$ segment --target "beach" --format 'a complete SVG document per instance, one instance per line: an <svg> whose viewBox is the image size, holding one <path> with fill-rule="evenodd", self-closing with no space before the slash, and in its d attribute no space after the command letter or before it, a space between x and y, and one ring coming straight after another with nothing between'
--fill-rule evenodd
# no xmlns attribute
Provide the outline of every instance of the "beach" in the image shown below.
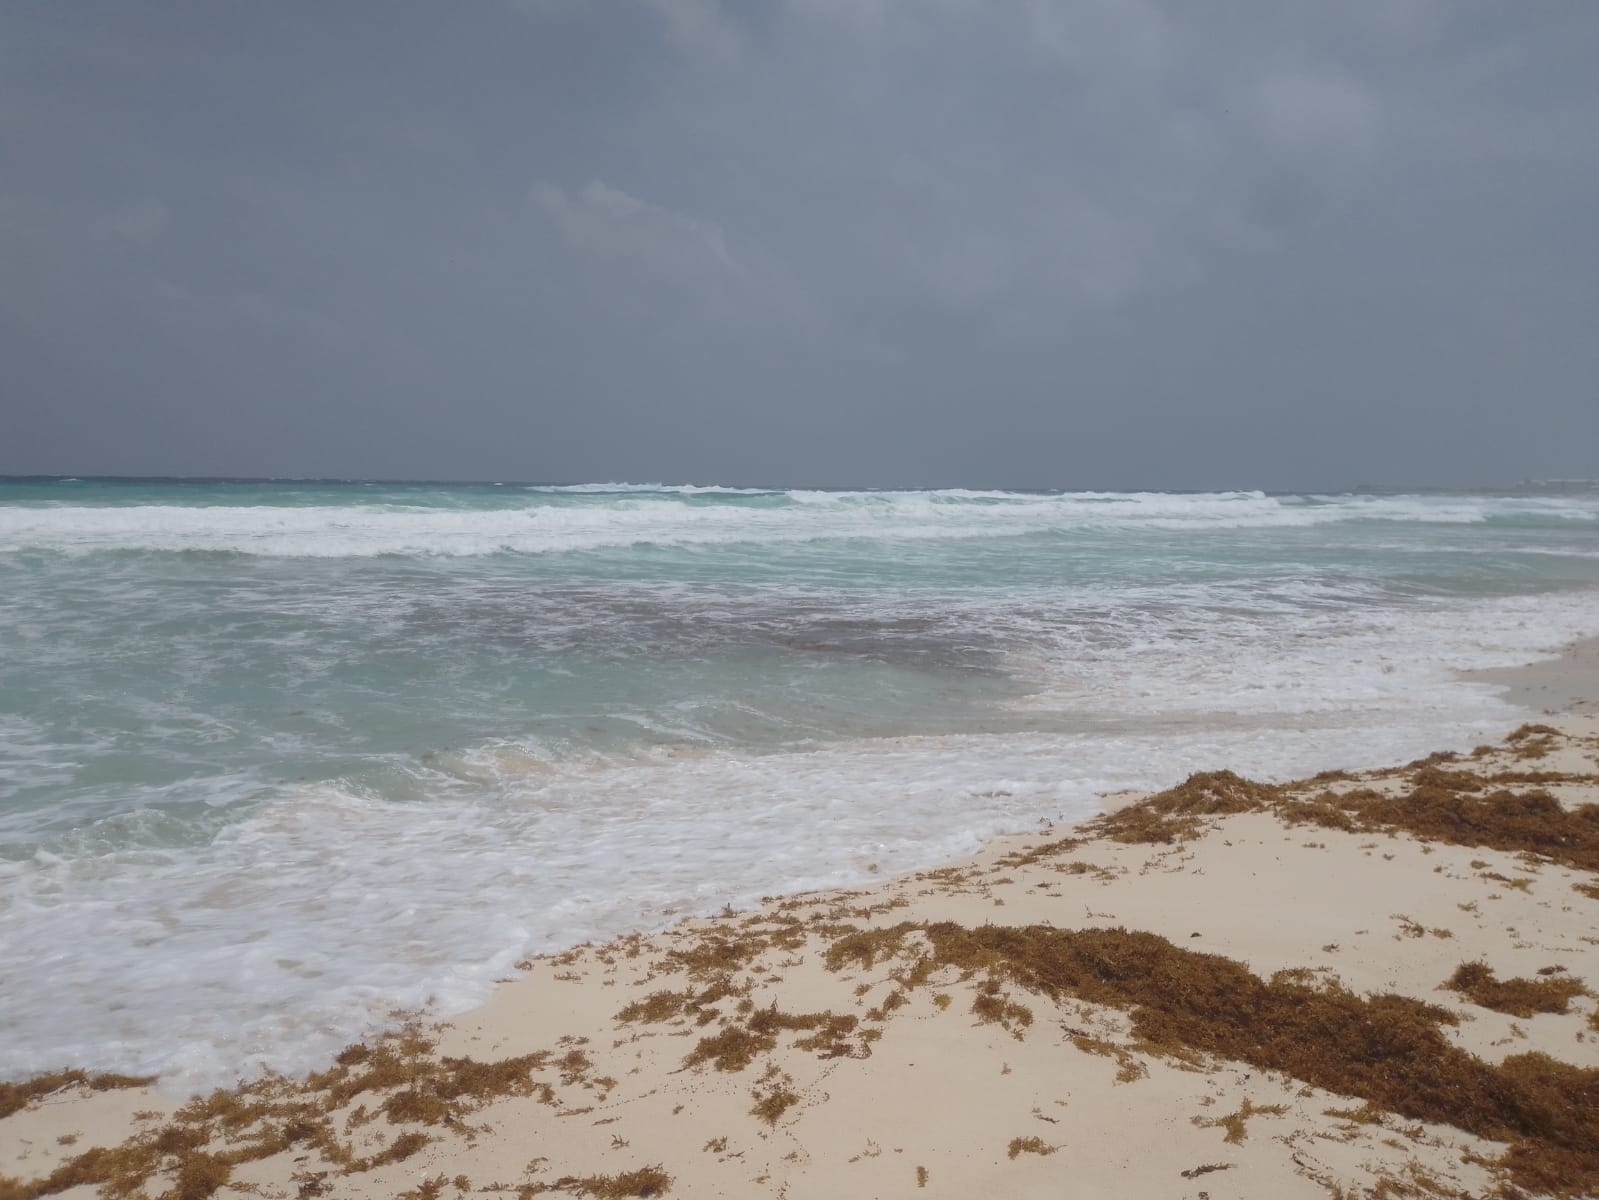
<svg viewBox="0 0 1599 1200"><path fill-rule="evenodd" d="M1590 487L1330 494L805 490L620 484L524 485L65 479L0 480L0 644L7 648L0 724L0 1079L82 1064L200 1091L266 1071L302 1075L385 1026L394 1010L459 1014L481 1005L518 960L753 905L764 895L856 887L969 857L995 838L1088 818L1107 792L1160 790L1216 766L1277 782L1337 767L1374 767L1500 737L1523 719L1496 677L1594 631L1599 493Z"/></svg>
<svg viewBox="0 0 1599 1200"><path fill-rule="evenodd" d="M1202 762L1187 782L1155 796L1107 796L1100 818L995 840L974 857L860 888L804 893L517 963L484 1006L438 1023L414 1014L385 1036L349 1048L307 1079L272 1078L191 1102L160 1088L49 1081L0 1123L0 1196L207 1195L398 1197L485 1195L1272 1197L1591 1194L1599 1184L1599 938L1599 686L1589 641L1501 681L1523 704L1558 697L1491 745L1387 768L1266 786Z"/></svg>

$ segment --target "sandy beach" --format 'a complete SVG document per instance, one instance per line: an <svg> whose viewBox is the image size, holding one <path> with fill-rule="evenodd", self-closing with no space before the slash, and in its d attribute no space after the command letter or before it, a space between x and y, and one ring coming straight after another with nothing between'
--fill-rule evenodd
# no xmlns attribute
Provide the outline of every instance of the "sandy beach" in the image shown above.
<svg viewBox="0 0 1599 1200"><path fill-rule="evenodd" d="M310 1080L272 1079L188 1102L136 1081L64 1075L0 1089L0 1196L442 1197L507 1195L861 1197L1240 1197L1580 1195L1599 1192L1599 964L1599 675L1594 642L1555 660L1499 675L1530 716L1497 745L1393 767L1268 786L1215 770L1153 797L1111 796L1097 821L999 841L972 860L860 890L775 898L760 907L524 963L482 1009L439 1025L417 1017L386 1039L350 1048Z"/></svg>

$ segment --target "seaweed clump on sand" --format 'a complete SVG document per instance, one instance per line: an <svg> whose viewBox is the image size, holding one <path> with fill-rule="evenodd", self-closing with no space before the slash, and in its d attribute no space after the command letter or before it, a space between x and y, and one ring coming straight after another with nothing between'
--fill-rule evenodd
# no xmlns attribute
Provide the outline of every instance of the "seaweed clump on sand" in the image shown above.
<svg viewBox="0 0 1599 1200"><path fill-rule="evenodd" d="M1023 1153L1029 1153L1044 1156L1055 1154L1056 1148L1036 1136L1015 1137L1009 1142L1007 1150L1009 1158L1013 1160Z"/></svg>
<svg viewBox="0 0 1599 1200"><path fill-rule="evenodd" d="M628 1172L604 1176L567 1176L548 1184L525 1185L517 1190L520 1196L526 1197L553 1192L559 1192L594 1197L598 1200L623 1200L663 1196L671 1191L672 1177L659 1166L648 1166Z"/></svg>
<svg viewBox="0 0 1599 1200"><path fill-rule="evenodd" d="M434 1055L434 1043L413 1026L371 1043L348 1046L329 1069L298 1083L277 1076L192 1099L160 1126L140 1131L114 1147L93 1147L65 1161L45 1177L28 1181L0 1177L0 1200L35 1200L81 1186L95 1186L109 1200L125 1200L144 1195L149 1182L159 1176L173 1180L165 1200L205 1200L229 1183L235 1167L295 1148L315 1153L324 1163L348 1176L409 1159L434 1139L417 1126L442 1126L459 1132L466 1116L498 1098L524 1095L555 1104L553 1086L535 1077L543 1069L562 1071L562 1082L586 1085L587 1058L574 1071L567 1060L543 1051L495 1062ZM373 1124L381 1116L391 1125L412 1125L388 1140L367 1135L369 1153L359 1155L349 1135ZM10 1088L36 1096L58 1077L49 1075ZM652 1195L660 1192L619 1192L623 1195Z"/></svg>
<svg viewBox="0 0 1599 1200"><path fill-rule="evenodd" d="M1283 787L1255 782L1228 770L1193 774L1180 784L1098 819L1090 827L1116 841L1127 843L1168 843L1198 834L1203 828L1204 818L1275 809L1285 799L1286 791Z"/></svg>
<svg viewBox="0 0 1599 1200"><path fill-rule="evenodd" d="M1589 992L1580 980L1558 973L1536 979L1518 978L1499 980L1488 964L1478 961L1461 964L1443 987L1461 994L1479 1006L1520 1018L1527 1018L1540 1014L1563 1014L1568 1012L1570 1000Z"/></svg>
<svg viewBox="0 0 1599 1200"><path fill-rule="evenodd" d="M764 1092L759 1088L752 1090L751 1095L755 1102L750 1111L768 1125L775 1126L784 1113L800 1101L800 1096L786 1085L793 1081L786 1075L772 1078Z"/></svg>
<svg viewBox="0 0 1599 1200"><path fill-rule="evenodd" d="M1424 840L1532 854L1580 870L1599 871L1599 805L1587 804L1567 808L1542 786L1514 790L1507 782L1599 782L1599 776L1543 772L1477 771L1465 768L1445 769L1454 756L1445 755L1417 761L1395 774L1392 794L1368 786L1336 790L1320 777L1297 784L1272 785L1252 781L1228 771L1197 773L1178 785L1094 821L1092 831L1124 843L1169 843L1199 835L1209 818L1248 812L1268 812L1291 824L1307 823L1353 832L1406 832ZM1520 729L1509 738L1518 756L1531 746L1549 748L1559 732L1541 725Z"/></svg>
<svg viewBox="0 0 1599 1200"><path fill-rule="evenodd" d="M688 989L680 991L660 990L630 1003L616 1013L616 1020L626 1023L660 1023L691 1016L701 1025L713 1021L719 1012L712 1006L724 999L744 996L750 990L748 986L740 987L730 974L717 974L711 978L709 985L700 990Z"/></svg>
<svg viewBox="0 0 1599 1200"><path fill-rule="evenodd" d="M111 1073L90 1073L80 1070L72 1069L38 1075L21 1082L0 1082L0 1120L10 1116L34 1101L71 1087L81 1087L93 1092L137 1088L153 1085L156 1081L154 1077L137 1077Z"/></svg>
<svg viewBox="0 0 1599 1200"><path fill-rule="evenodd" d="M1281 814L1290 821L1308 821L1325 826L1360 831L1398 830L1442 843L1528 853L1580 870L1599 870L1599 806L1589 804L1567 809L1545 789L1514 791L1506 788L1480 793L1470 772L1432 771L1398 797L1365 790L1340 795L1327 793L1285 806Z"/></svg>
<svg viewBox="0 0 1599 1200"><path fill-rule="evenodd" d="M1494 1066L1455 1046L1440 1030L1457 1019L1445 1009L1396 994L1361 997L1335 984L1314 982L1304 972L1281 972L1265 981L1234 960L1182 949L1155 934L1117 929L1062 930L1047 926L969 928L948 922L898 926L838 940L826 957L833 970L902 952L913 936L924 941L934 966L958 969L964 976L1003 980L1058 1001L1067 997L1130 1011L1133 1034L1144 1051L1181 1057L1198 1053L1283 1073L1328 1091L1357 1098L1408 1118L1453 1126L1481 1137L1510 1144L1499 1164L1517 1186L1562 1196L1599 1190L1599 1070L1578 1068L1540 1053L1522 1054Z"/></svg>
<svg viewBox="0 0 1599 1200"><path fill-rule="evenodd" d="M870 1054L870 1039L850 1040L860 1022L854 1015L828 1012L796 1014L782 1012L774 1006L753 1011L742 1023L730 1021L716 1034L702 1038L684 1059L684 1065L690 1067L708 1063L720 1071L735 1072L745 1069L758 1057L777 1049L779 1033L793 1031L807 1034L793 1043L798 1049L815 1051L820 1058L865 1057Z"/></svg>
<svg viewBox="0 0 1599 1200"><path fill-rule="evenodd" d="M1562 736L1561 731L1546 724L1525 723L1506 737L1516 757L1525 759L1546 757L1553 749L1556 739Z"/></svg>

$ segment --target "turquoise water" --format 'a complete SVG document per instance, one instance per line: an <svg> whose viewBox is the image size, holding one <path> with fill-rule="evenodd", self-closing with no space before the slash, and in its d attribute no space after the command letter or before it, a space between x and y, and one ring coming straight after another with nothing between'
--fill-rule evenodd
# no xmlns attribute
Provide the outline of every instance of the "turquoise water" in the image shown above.
<svg viewBox="0 0 1599 1200"><path fill-rule="evenodd" d="M1599 627L1599 490L1577 487L1508 493L1334 495L756 491L662 487L0 480L0 1076L77 1063L212 1083L264 1065L305 1067L401 1005L468 1006L520 956L789 890L844 883L966 854L994 833L1087 814L1103 789L1157 786L1222 763L1266 775L1397 759L1503 732L1521 718L1490 688L1457 680L1458 669L1526 662Z"/></svg>

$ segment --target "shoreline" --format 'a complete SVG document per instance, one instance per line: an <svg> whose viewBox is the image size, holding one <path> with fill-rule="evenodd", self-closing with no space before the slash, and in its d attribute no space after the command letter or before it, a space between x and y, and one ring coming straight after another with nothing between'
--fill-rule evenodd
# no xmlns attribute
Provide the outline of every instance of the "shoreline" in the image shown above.
<svg viewBox="0 0 1599 1200"><path fill-rule="evenodd" d="M463 494L309 493L282 507L208 490L154 489L131 509L91 496L10 511L31 553L18 571L19 687L40 701L25 705L5 896L15 911L0 1078L84 1062L203 1088L263 1069L308 1072L403 1008L459 1014L484 1001L517 957L647 929L780 891L861 885L972 855L991 837L1091 815L1103 790L1166 787L1201 765L1278 781L1337 766L1373 766L1486 739L1519 719L1493 685L1458 682L1456 669L1516 664L1594 626L1599 566L1582 548L1599 509L1589 498L1317 497L1087 495L1040 502L1006 494L862 496L845 503L580 492L508 503ZM397 662L413 662L427 686L392 687ZM227 595L242 626L218 620L211 595ZM168 593L175 563L194 585Z"/></svg>
<svg viewBox="0 0 1599 1200"><path fill-rule="evenodd" d="M1388 1180L1478 1194L1508 1179L1533 1192L1501 1162L1507 1142L1440 1120L1416 1120L1369 1098L1192 1043L1160 1044L1117 997L1040 987L1041 974L1020 959L960 957L932 935L946 927L1082 934L1121 929L1165 943L1177 955L1218 956L1276 987L1275 974L1363 998L1392 992L1453 1016L1435 1032L1451 1047L1488 1066L1531 1049L1599 1078L1599 1010L1590 994L1569 992L1565 1011L1515 1016L1441 988L1463 964L1485 961L1501 981L1599 983L1599 873L1511 847L1464 845L1398 828L1353 829L1285 821L1281 796L1309 792L1418 794L1429 769L1515 777L1509 789L1550 791L1565 807L1599 802L1599 639L1584 639L1550 660L1466 678L1510 687L1517 704L1558 709L1560 734L1526 733L1487 754L1441 756L1389 770L1334 773L1275 789L1209 777L1200 815L1159 816L1172 840L1119 840L1115 820L1145 822L1187 784L1155 796L1114 792L1088 824L999 838L970 859L856 889L772 898L759 907L526 962L480 1009L371 1044L311 1082L267 1081L225 1093L257 1116L229 1131L227 1114L188 1106L154 1088L56 1089L0 1120L0 1197L11 1198L3 1179L45 1180L92 1146L129 1146L165 1127L209 1135L179 1157L157 1160L149 1186L188 1199L244 1186L263 1196L440 1197L503 1188L512 1194L681 1195L1057 1195L1067 1179L1081 1196L1147 1193L1318 1196ZM287 1107L328 1129L268 1152L250 1130L288 1121ZM440 1064L468 1059L487 1067L472 1084ZM48 1193L86 1200L99 1186L80 1183ZM382 1079L350 1092L375 1061L388 1065Z"/></svg>
<svg viewBox="0 0 1599 1200"><path fill-rule="evenodd" d="M1504 700L1531 712L1546 715L1566 713L1574 715L1599 712L1599 635L1578 639L1563 646L1557 655L1515 667L1482 669L1462 672L1460 677L1467 682L1486 683L1504 688Z"/></svg>

